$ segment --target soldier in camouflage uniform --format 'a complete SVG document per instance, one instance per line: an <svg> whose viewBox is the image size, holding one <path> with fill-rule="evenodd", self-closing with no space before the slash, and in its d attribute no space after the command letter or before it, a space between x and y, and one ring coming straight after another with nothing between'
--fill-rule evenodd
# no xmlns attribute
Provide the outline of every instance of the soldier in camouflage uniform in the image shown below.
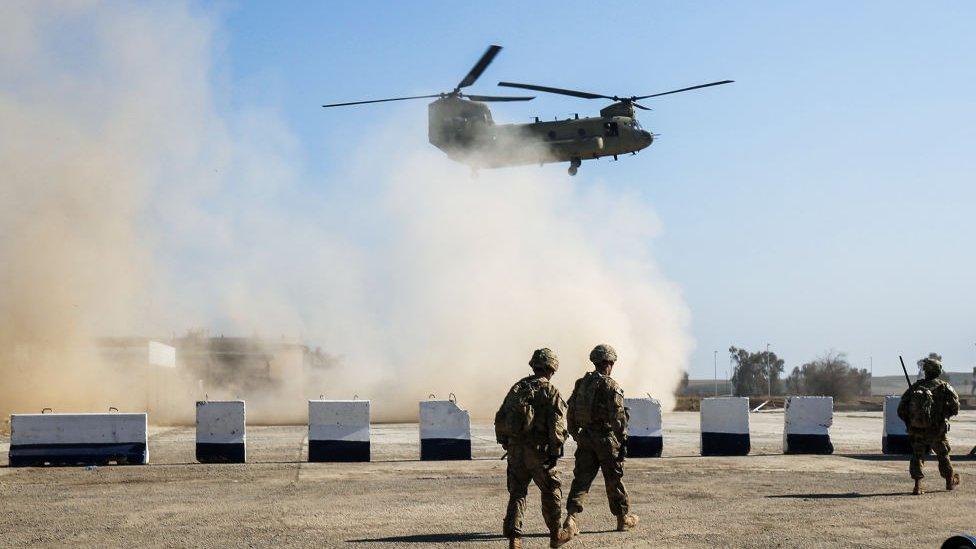
<svg viewBox="0 0 976 549"><path fill-rule="evenodd" d="M617 518L617 531L631 530L639 522L639 516L629 513L628 495L622 480L626 448L628 416L624 404L623 390L610 376L612 368L617 358L615 350L608 345L597 345L590 354L590 360L596 368L577 381L568 404L568 424L569 432L576 442L574 477L567 503L567 515L563 528L574 536L579 532L578 515L583 511L583 501L598 471L602 469L610 510Z"/></svg>
<svg viewBox="0 0 976 549"><path fill-rule="evenodd" d="M509 548L521 548L522 525L528 485L533 480L541 492L541 506L545 522L550 532L550 547L558 547L571 539L570 535L560 527L562 490L558 472L555 468L557 461L563 454L563 445L567 437L565 418L566 406L558 390L550 381L560 365L556 356L548 347L535 351L529 363L534 375L519 380L509 391L495 418L496 440L507 452L507 487L510 495L503 527L504 535L510 540Z"/></svg>
<svg viewBox="0 0 976 549"><path fill-rule="evenodd" d="M913 494L918 495L922 494L921 481L924 476L921 465L930 450L936 454L939 466L939 472L946 482L946 489L951 490L959 484L959 475L954 472L949 458L950 448L947 436L949 428L949 418L958 414L960 404L957 394L950 384L938 378L942 372L941 357L933 353L918 362L924 374L924 379L913 383L902 396L898 409L898 415L906 423L909 439L913 452L909 469L911 477L915 480Z"/></svg>

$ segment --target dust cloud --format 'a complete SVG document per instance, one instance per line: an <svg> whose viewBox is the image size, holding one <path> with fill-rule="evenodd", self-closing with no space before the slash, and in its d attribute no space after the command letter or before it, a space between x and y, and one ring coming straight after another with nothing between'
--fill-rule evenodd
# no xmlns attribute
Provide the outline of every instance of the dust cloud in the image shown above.
<svg viewBox="0 0 976 549"><path fill-rule="evenodd" d="M454 396L476 417L490 417L509 384L528 372L527 362L534 348L551 346L562 360L556 382L566 393L588 367L587 352L598 342L616 346L620 359L614 373L631 396L649 393L670 406L690 351L689 314L678 289L657 268L648 245L661 229L651 206L610 182L568 178L563 171L530 167L482 171L478 178L422 141L416 126L394 123L357 144L338 181L320 182L305 165L303 145L272 108L245 105L226 109L219 17L175 2L138 4L9 2L0 8L0 247L0 412L58 410L146 409L148 375L137 367L121 368L107 360L96 343L106 336L144 336L165 340L195 327L274 343L286 338L322 348L332 357L327 369L265 387L237 383L208 386L194 376L176 374L162 392L179 421L188 421L196 398L239 397L249 399L248 419L258 422L305 422L305 397L370 398L376 420L415 420L418 399ZM280 357L268 361L268 371L303 371L282 369ZM418 138L404 148L405 135Z"/></svg>

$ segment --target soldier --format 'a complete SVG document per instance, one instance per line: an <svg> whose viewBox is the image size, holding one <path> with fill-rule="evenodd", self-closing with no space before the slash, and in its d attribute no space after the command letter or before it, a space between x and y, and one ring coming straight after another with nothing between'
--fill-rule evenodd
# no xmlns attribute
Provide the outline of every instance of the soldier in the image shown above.
<svg viewBox="0 0 976 549"><path fill-rule="evenodd" d="M953 490L960 482L959 475L953 472L953 468L949 458L950 448L947 437L949 429L949 418L958 414L960 404L957 394L950 384L938 378L942 372L941 356L933 353L918 362L924 374L924 379L911 384L901 398L898 409L898 415L905 422L913 452L909 469L911 477L915 480L913 494L918 495L922 494L921 481L924 476L921 465L930 450L934 452L938 459L940 475L946 480L946 490Z"/></svg>
<svg viewBox="0 0 976 549"><path fill-rule="evenodd" d="M528 485L531 480L540 488L542 513L550 533L550 547L558 547L570 540L571 536L560 527L562 491L558 473L555 469L557 461L563 454L563 445L567 437L565 419L566 405L557 388L549 382L558 368L558 359L551 349L545 348L535 351L529 363L534 375L519 380L509 391L495 417L496 440L507 452L507 487L510 495L503 527L504 534L509 540L509 548L521 548L522 524Z"/></svg>
<svg viewBox="0 0 976 549"><path fill-rule="evenodd" d="M569 400L567 417L569 433L577 443L575 458L574 477L567 503L567 516L563 526L572 537L579 533L578 515L583 511L583 501L598 471L602 469L610 510L617 518L617 531L631 530L639 521L639 516L630 513L627 493L622 480L626 451L628 414L624 406L623 391L610 376L612 368L617 358L615 350L608 345L598 345L591 352L589 358L596 368L577 381Z"/></svg>

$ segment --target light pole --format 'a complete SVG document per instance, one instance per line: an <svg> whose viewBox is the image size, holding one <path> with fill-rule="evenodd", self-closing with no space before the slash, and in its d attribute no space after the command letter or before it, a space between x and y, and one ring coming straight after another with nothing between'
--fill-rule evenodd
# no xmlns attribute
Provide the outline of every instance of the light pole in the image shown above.
<svg viewBox="0 0 976 549"><path fill-rule="evenodd" d="M971 395L972 395L976 396L976 366L974 366L973 371L971 383ZM976 449L976 447L973 448Z"/></svg>
<svg viewBox="0 0 976 549"><path fill-rule="evenodd" d="M869 396L873 396L873 356L869 356L870 371L869 390Z"/></svg>
<svg viewBox="0 0 976 549"><path fill-rule="evenodd" d="M771 399L771 387L772 373L770 369L769 356L769 351L770 345L768 342L766 345L765 361L766 359L766 369L768 385L768 399Z"/></svg>
<svg viewBox="0 0 976 549"><path fill-rule="evenodd" d="M717 349L713 353L713 369L714 391L714 396L718 397L717 373Z"/></svg>

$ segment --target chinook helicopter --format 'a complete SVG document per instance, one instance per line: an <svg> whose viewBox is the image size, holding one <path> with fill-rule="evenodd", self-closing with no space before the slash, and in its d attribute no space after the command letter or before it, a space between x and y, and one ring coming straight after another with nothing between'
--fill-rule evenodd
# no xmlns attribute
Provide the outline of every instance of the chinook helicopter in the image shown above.
<svg viewBox="0 0 976 549"><path fill-rule="evenodd" d="M418 99L436 98L428 107L428 138L430 143L443 151L453 160L469 165L472 170L520 165L570 162L568 174L575 176L583 160L612 156L616 160L623 154L635 154L651 145L655 135L642 128L635 115L635 109L652 110L637 102L646 99L734 82L727 80L642 96L621 97L536 85L499 81L500 86L565 95L586 99L606 99L614 102L600 111L600 116L548 121L540 121L537 116L534 122L526 124L495 124L487 102L531 101L535 96L497 96L466 94L461 90L474 84L502 48L493 44L452 91L426 95L326 104L325 108Z"/></svg>

